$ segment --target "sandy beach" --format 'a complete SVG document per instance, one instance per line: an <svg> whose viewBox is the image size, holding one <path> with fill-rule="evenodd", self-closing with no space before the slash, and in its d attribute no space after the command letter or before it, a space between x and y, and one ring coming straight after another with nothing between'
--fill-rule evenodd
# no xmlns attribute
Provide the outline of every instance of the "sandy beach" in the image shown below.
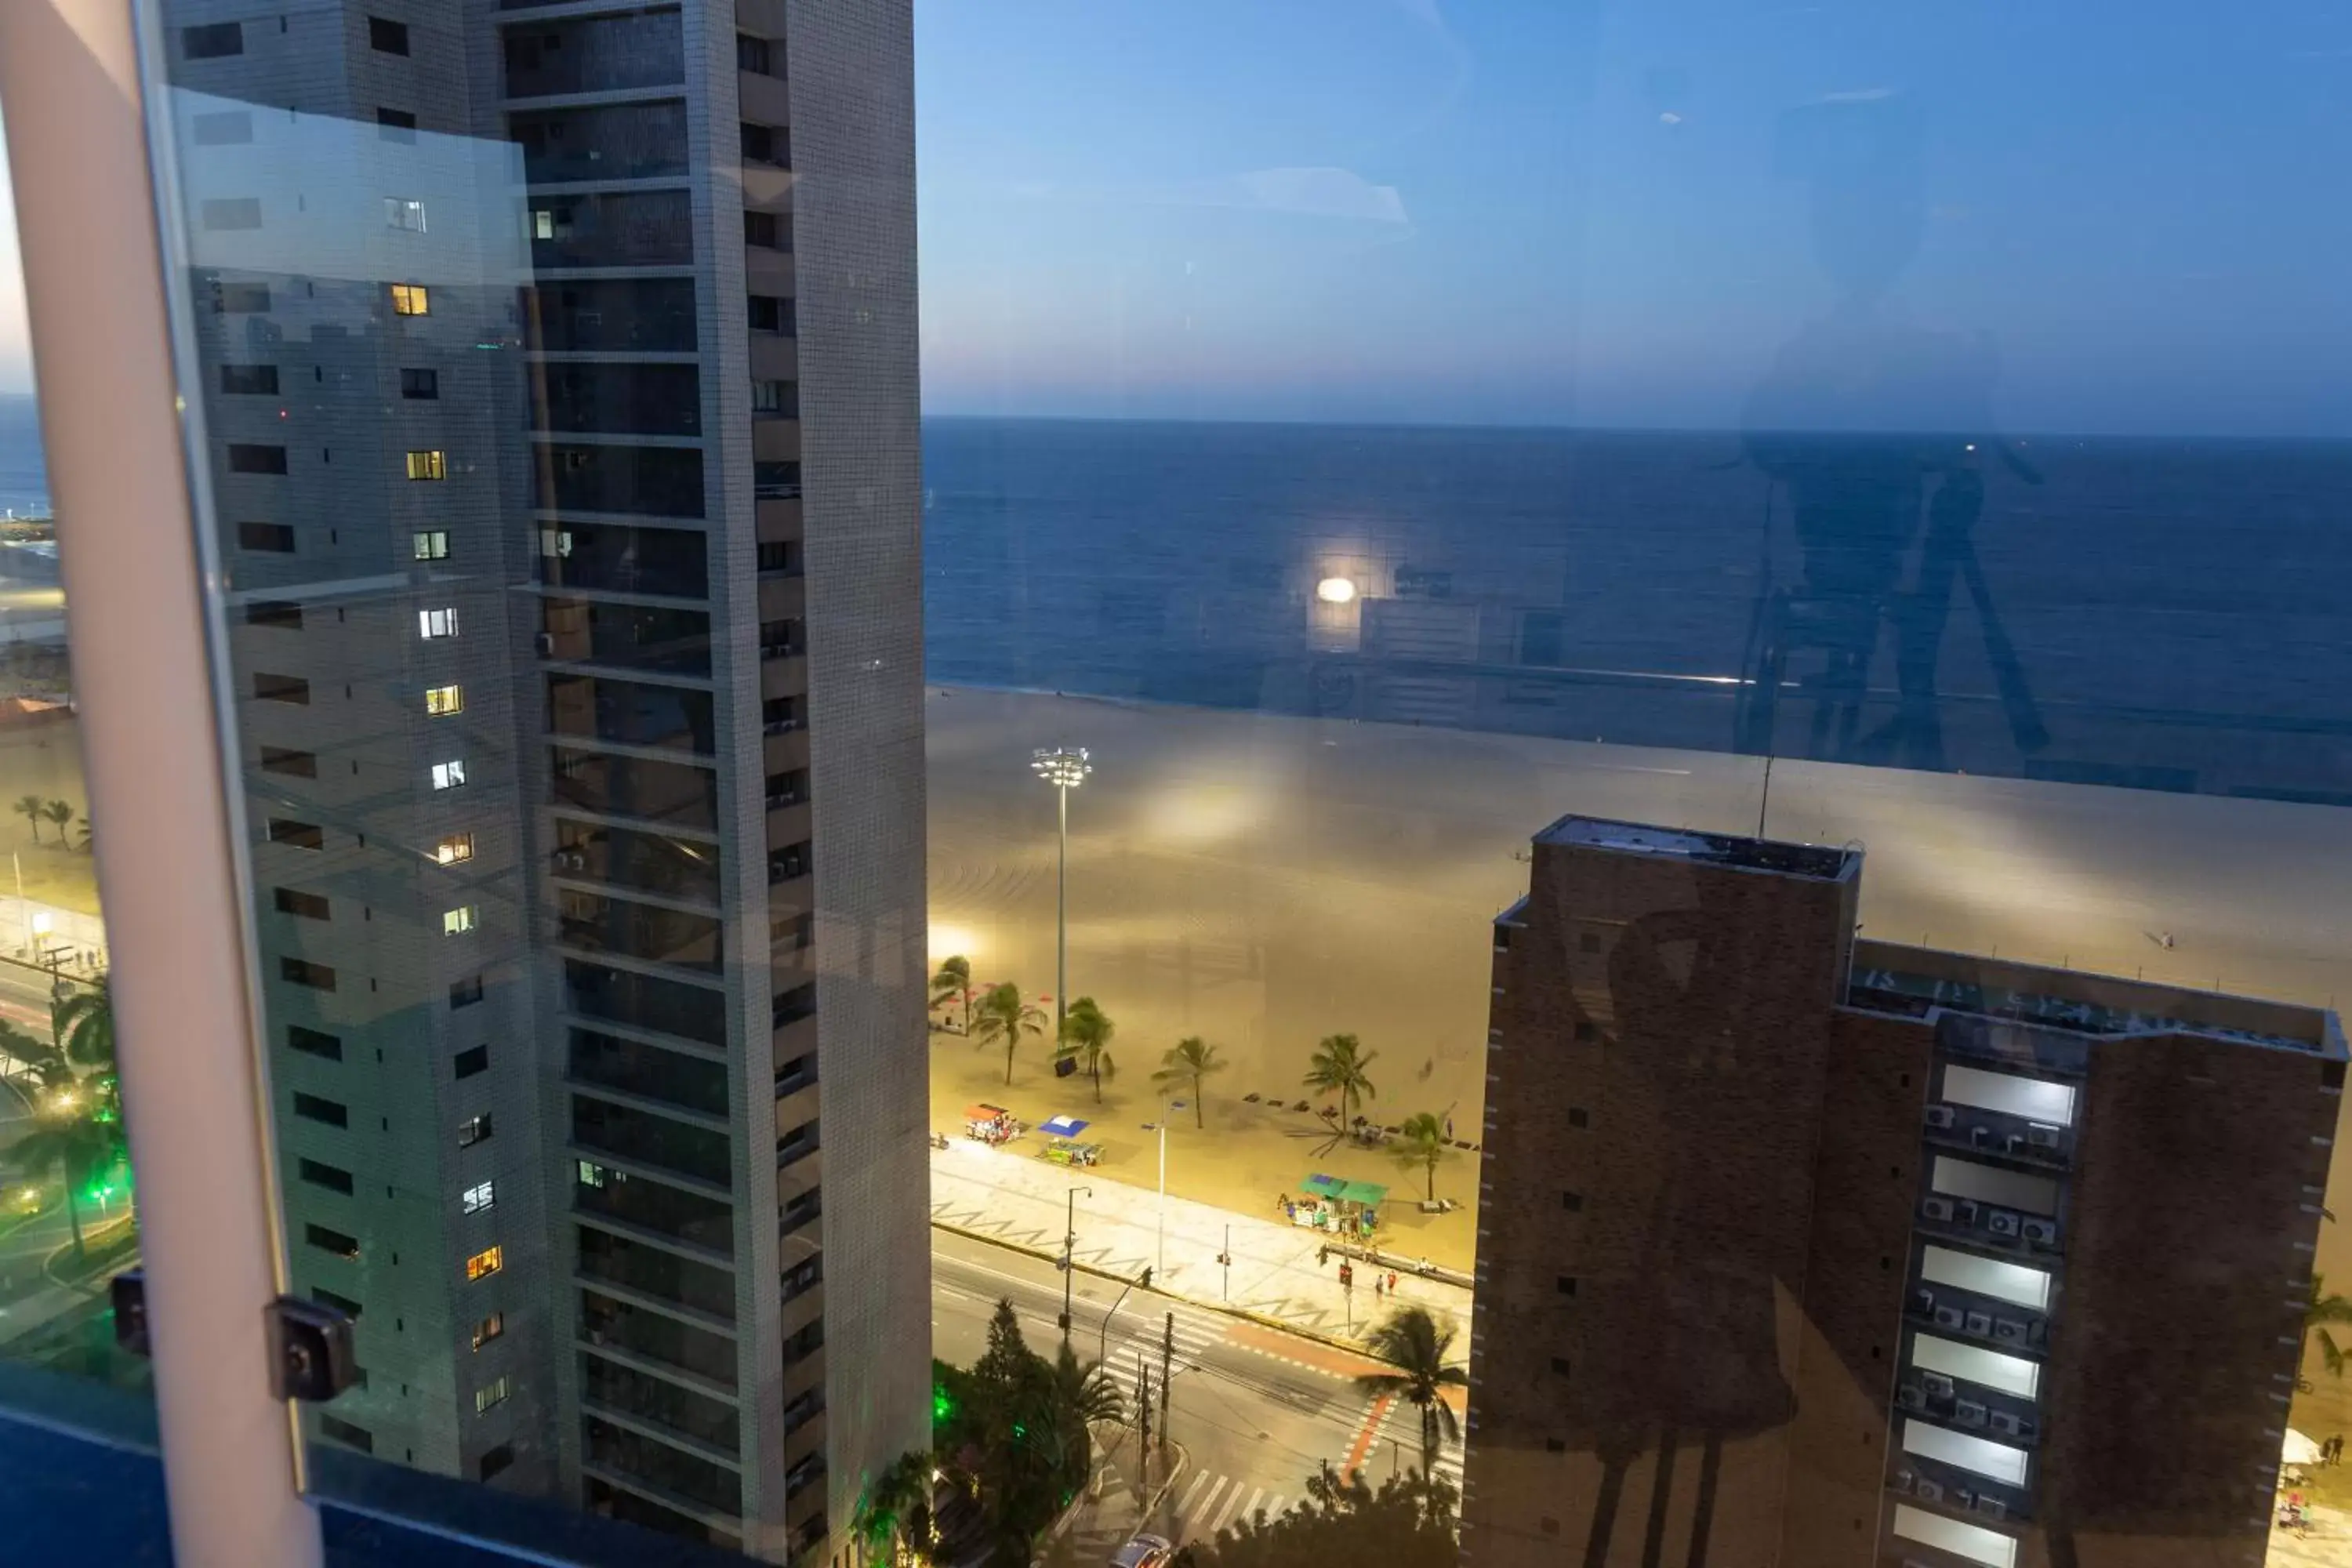
<svg viewBox="0 0 2352 1568"><path fill-rule="evenodd" d="M980 982L1014 980L1034 998L1054 990L1054 795L1028 770L1032 749L1063 742L1092 749L1096 772L1071 800L1070 991L1093 995L1118 1025L1101 1107L1085 1079L1055 1079L1044 1040L1024 1045L1008 1089L1003 1059L938 1037L933 1053L934 1125L949 1131L970 1100L990 1099L1033 1121L1061 1111L1095 1119L1108 1176L1148 1185L1157 1178L1152 1068L1179 1037L1202 1034L1234 1065L1209 1083L1202 1132L1188 1112L1172 1120L1170 1190L1255 1213L1314 1170L1418 1187L1378 1151L1325 1150L1311 1119L1244 1102L1250 1092L1292 1103L1317 1038L1351 1031L1374 1053L1372 1117L1389 1124L1421 1110L1454 1117L1457 1138L1479 1139L1490 919L1524 891L1526 844L1533 832L1568 812L1749 833L1864 847L1863 925L1873 936L2327 1005L2344 993L2352 813L2311 805L1786 762L1767 772L1761 759L961 688L934 688L928 700L931 950L969 955ZM1475 1208L1433 1216L1391 1204L1400 1245L1459 1267L1469 1264ZM1475 1167L1465 1155L1438 1173L1440 1194L1475 1200ZM2352 1278L2352 1249L2327 1226L2321 1267ZM2338 1167L2330 1201L2341 1212L2348 1196Z"/></svg>

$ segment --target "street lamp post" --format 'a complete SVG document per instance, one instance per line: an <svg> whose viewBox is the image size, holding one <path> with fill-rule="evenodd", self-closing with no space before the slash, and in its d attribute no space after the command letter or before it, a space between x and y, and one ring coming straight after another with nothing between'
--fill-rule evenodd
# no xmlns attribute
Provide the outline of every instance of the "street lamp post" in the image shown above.
<svg viewBox="0 0 2352 1568"><path fill-rule="evenodd" d="M1167 1152L1166 1134L1171 1113L1188 1108L1188 1102L1181 1100L1164 1101L1161 1118L1154 1123L1145 1125L1144 1130L1156 1131L1158 1135L1158 1179L1155 1257L1155 1274L1164 1274L1165 1204L1167 1190Z"/></svg>
<svg viewBox="0 0 2352 1568"><path fill-rule="evenodd" d="M1072 1287L1074 1272L1075 1217L1075 1198L1081 1194L1092 1197L1091 1188L1074 1187L1069 1190L1066 1225L1065 1250L1061 1265L1065 1277L1065 1303L1060 1318L1059 1326L1066 1343L1072 1322Z"/></svg>
<svg viewBox="0 0 2352 1568"><path fill-rule="evenodd" d="M1033 752L1032 770L1057 791L1058 829L1055 1016L1056 1022L1055 1043L1058 1047L1062 1039L1061 1025L1066 1018L1068 994L1066 973L1066 897L1068 792L1082 784L1092 769L1087 749L1059 746Z"/></svg>

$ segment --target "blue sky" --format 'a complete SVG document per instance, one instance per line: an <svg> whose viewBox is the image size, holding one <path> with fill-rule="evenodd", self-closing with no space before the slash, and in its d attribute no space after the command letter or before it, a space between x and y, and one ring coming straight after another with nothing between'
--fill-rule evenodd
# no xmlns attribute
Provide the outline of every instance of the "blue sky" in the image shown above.
<svg viewBox="0 0 2352 1568"><path fill-rule="evenodd" d="M2340 194L2352 142L2352 13L2282 0L2054 6L2042 0L1751 2L1735 0L916 0L926 402L933 412L1656 426L1979 424L2015 431L2352 435L2352 305L2346 301L2352 207ZM27 384L12 227L0 221L0 391Z"/></svg>
<svg viewBox="0 0 2352 1568"><path fill-rule="evenodd" d="M2342 434L2352 418L2352 316L2342 285L2352 207L2335 193L2352 136L2352 21L2314 4L2050 5L2043 0L1795 5L1693 0L1196 0L1181 6L1105 0L917 0L927 396L932 411L1727 426L1746 421L1899 425L1978 421L2013 430Z"/></svg>

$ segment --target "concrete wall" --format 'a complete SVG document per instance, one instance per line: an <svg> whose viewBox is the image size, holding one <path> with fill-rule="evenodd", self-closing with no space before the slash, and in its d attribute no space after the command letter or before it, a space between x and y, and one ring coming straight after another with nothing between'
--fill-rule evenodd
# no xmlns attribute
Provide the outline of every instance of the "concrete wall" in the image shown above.
<svg viewBox="0 0 2352 1568"><path fill-rule="evenodd" d="M810 760L817 902L818 1028L824 1148L829 1521L839 1543L868 1479L903 1451L929 1447L929 1293L922 687L920 521L911 7L907 0L825 0L788 5L809 637Z"/></svg>

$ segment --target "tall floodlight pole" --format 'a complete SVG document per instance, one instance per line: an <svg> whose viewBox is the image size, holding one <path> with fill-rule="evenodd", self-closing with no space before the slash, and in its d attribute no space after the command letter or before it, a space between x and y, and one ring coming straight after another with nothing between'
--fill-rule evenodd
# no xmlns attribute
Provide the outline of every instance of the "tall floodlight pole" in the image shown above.
<svg viewBox="0 0 2352 1568"><path fill-rule="evenodd" d="M1055 1047L1062 1045L1062 1026L1066 1020L1068 1002L1066 967L1066 889L1069 791L1082 784L1092 769L1087 749L1060 746L1034 752L1032 770L1056 790L1058 811L1057 912L1056 938Z"/></svg>

